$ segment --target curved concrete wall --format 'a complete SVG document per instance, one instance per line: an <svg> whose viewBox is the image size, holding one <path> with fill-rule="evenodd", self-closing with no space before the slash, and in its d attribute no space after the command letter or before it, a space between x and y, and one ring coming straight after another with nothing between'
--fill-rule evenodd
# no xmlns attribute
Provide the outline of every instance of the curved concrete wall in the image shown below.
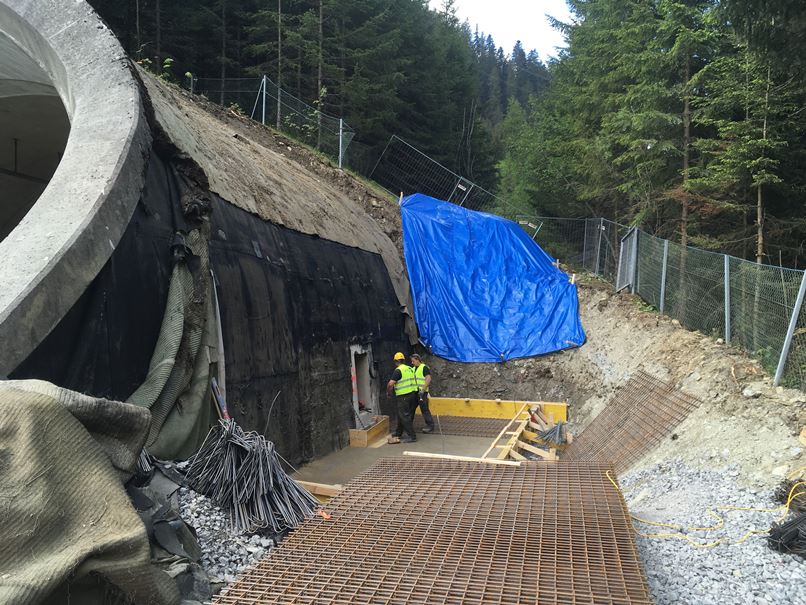
<svg viewBox="0 0 806 605"><path fill-rule="evenodd" d="M108 29L84 0L0 0L0 32L9 38L47 74L63 102L71 122L71 130L63 158L49 184L32 209L0 245L0 343L0 374L8 374L37 346L67 312L110 257L127 226L142 189L150 137L137 84L133 78L124 51Z"/></svg>

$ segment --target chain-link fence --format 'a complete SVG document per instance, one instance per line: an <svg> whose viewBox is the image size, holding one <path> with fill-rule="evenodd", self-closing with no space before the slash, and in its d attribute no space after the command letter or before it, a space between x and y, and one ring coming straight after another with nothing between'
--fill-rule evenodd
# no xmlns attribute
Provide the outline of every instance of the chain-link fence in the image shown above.
<svg viewBox="0 0 806 605"><path fill-rule="evenodd" d="M802 304L806 287L803 271L755 263L722 254L680 245L604 219L571 219L544 217L519 217L520 224L546 251L572 267L599 275L618 288L628 288L661 312L680 321L682 325L743 348L758 358L768 371L775 374L777 382L806 390L806 311Z"/></svg>
<svg viewBox="0 0 806 605"><path fill-rule="evenodd" d="M518 208L473 182L453 172L397 136L393 134L368 177L395 195L402 194L422 193L438 199L449 201L469 209L493 213L513 219L521 212Z"/></svg>
<svg viewBox="0 0 806 605"><path fill-rule="evenodd" d="M341 119L327 114L299 99L281 88L266 76L254 78L188 78L182 83L194 93L203 95L212 101L234 109L266 125L270 125L299 141L317 149L330 156L338 162L339 168L343 165L347 149L355 134L353 130Z"/></svg>

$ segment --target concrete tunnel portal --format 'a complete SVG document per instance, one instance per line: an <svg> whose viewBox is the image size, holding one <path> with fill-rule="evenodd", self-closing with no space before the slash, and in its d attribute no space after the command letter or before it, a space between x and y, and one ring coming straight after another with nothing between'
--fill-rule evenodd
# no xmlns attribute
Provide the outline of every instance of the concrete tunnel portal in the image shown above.
<svg viewBox="0 0 806 605"><path fill-rule="evenodd" d="M0 32L0 189L3 193L0 203L0 242L6 237L28 212L43 192L63 157L70 129L69 117L57 91L46 72L9 37Z"/></svg>

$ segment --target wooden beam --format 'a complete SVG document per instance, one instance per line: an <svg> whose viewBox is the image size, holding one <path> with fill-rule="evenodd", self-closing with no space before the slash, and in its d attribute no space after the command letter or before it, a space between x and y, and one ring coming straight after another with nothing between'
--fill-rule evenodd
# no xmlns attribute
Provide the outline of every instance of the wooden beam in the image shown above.
<svg viewBox="0 0 806 605"><path fill-rule="evenodd" d="M299 480L295 480L299 485L314 495L318 495L331 497L339 495L343 489L342 485L336 484L324 484Z"/></svg>
<svg viewBox="0 0 806 605"><path fill-rule="evenodd" d="M555 460L557 456L548 451L546 451L539 448L531 445L522 441L518 441L517 446L524 450L549 460Z"/></svg>
<svg viewBox="0 0 806 605"><path fill-rule="evenodd" d="M517 413L507 424L500 432L493 441L489 448L482 454L481 458L486 458L489 453L493 450L495 446L506 433L510 428L513 423L521 416L529 404L525 402Z"/></svg>
<svg viewBox="0 0 806 605"><path fill-rule="evenodd" d="M403 455L407 456L437 459L474 462L491 464L495 464L513 466L520 466L520 462L485 458L480 458L464 456L441 454L437 454L424 452L404 451Z"/></svg>

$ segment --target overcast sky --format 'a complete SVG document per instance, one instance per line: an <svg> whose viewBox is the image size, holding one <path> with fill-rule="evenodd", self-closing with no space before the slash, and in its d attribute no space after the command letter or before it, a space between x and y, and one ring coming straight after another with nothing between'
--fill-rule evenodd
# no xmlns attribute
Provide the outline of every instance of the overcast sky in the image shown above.
<svg viewBox="0 0 806 605"><path fill-rule="evenodd" d="M563 21L568 21L569 15L565 0L456 0L457 14L461 21L468 20L473 31L477 23L480 31L492 35L497 46L503 47L506 53L510 53L517 40L521 41L526 52L536 48L541 59L545 59L549 56L557 56L556 46L563 46L562 36L550 26L544 15L548 14ZM430 0L430 7L437 9L441 6L442 0Z"/></svg>

